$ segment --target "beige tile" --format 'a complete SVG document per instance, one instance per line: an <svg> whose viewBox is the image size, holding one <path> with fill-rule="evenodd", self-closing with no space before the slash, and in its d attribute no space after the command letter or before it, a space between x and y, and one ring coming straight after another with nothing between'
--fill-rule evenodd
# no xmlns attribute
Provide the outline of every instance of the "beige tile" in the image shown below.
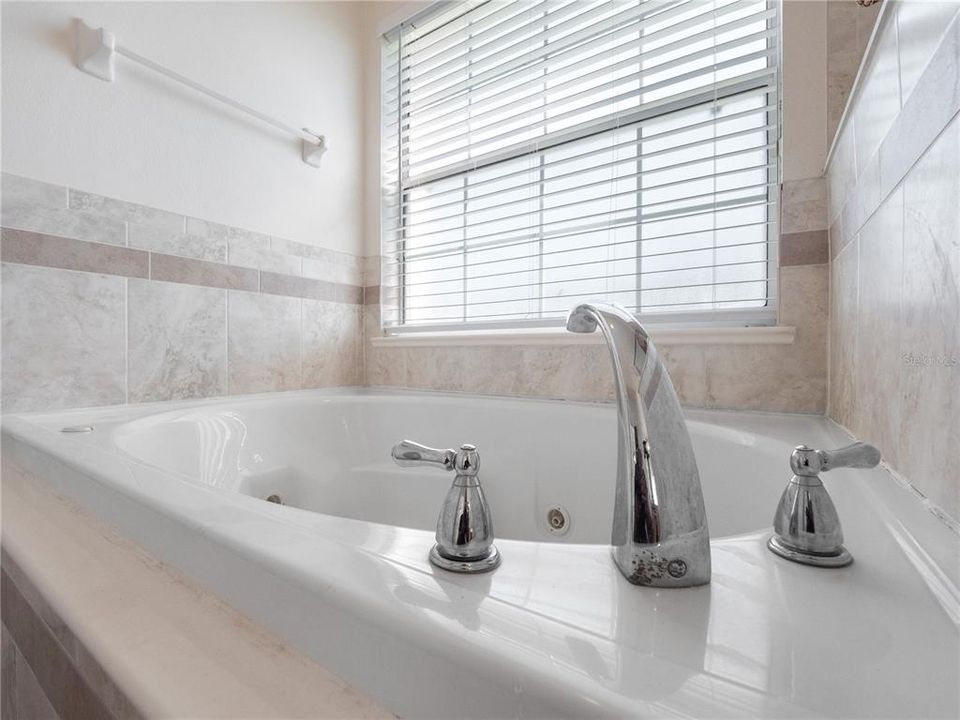
<svg viewBox="0 0 960 720"><path fill-rule="evenodd" d="M833 151L828 170L829 211L828 216L831 225L837 218L843 209L845 203L856 183L856 164L853 134L854 118L849 118L847 123L841 128Z"/></svg>
<svg viewBox="0 0 960 720"><path fill-rule="evenodd" d="M222 239L169 231L164 229L130 223L128 227L128 246L159 253L224 263L227 259L226 242Z"/></svg>
<svg viewBox="0 0 960 720"><path fill-rule="evenodd" d="M125 399L124 336L124 278L4 263L2 277L3 315L2 372L3 411L12 412L117 404Z"/></svg>
<svg viewBox="0 0 960 720"><path fill-rule="evenodd" d="M245 290L255 292L259 289L259 274L256 270L170 255L151 253L150 277L154 280L235 290Z"/></svg>
<svg viewBox="0 0 960 720"><path fill-rule="evenodd" d="M859 171L864 168L879 148L880 144L900 110L900 92L897 41L897 28L894 13L888 13L884 20L865 73L861 78L857 96L854 101L855 143L856 164Z"/></svg>
<svg viewBox="0 0 960 720"><path fill-rule="evenodd" d="M176 232L184 232L185 217L147 206L136 204L73 189L69 189L69 205L71 209L83 211L119 220L157 227Z"/></svg>
<svg viewBox="0 0 960 720"><path fill-rule="evenodd" d="M126 245L126 223L110 218L65 208L46 207L32 202L26 203L4 197L0 211L0 222L6 228L15 228L82 240L121 246Z"/></svg>
<svg viewBox="0 0 960 720"><path fill-rule="evenodd" d="M903 193L898 189L863 227L859 239L859 287L857 333L855 352L856 375L854 379L856 403L853 415L847 426L856 435L878 447L889 462L897 466L898 444L900 425L900 329L901 267L903 248Z"/></svg>
<svg viewBox="0 0 960 720"><path fill-rule="evenodd" d="M960 457L957 440L960 436L960 205L960 121L956 118L906 178L903 192L905 202L902 311L900 332L901 376L901 424L899 470L921 491L942 507L955 519L960 520L960 475L957 470Z"/></svg>
<svg viewBox="0 0 960 720"><path fill-rule="evenodd" d="M228 295L228 393L236 394L298 389L301 383L300 332L301 308L299 299L231 291Z"/></svg>
<svg viewBox="0 0 960 720"><path fill-rule="evenodd" d="M960 4L954 0L943 1L933 0L901 0L896 5L896 18L898 26L901 94L903 102L908 98L930 59L933 55L950 23L960 10Z"/></svg>
<svg viewBox="0 0 960 720"><path fill-rule="evenodd" d="M695 407L702 407L706 405L707 382L706 359L706 350L704 345L689 344L691 345L659 345L658 349L666 366L679 399L684 406Z"/></svg>
<svg viewBox="0 0 960 720"><path fill-rule="evenodd" d="M825 178L812 178L803 180L784 182L782 192L780 233L785 234L827 229L827 183Z"/></svg>
<svg viewBox="0 0 960 720"><path fill-rule="evenodd" d="M779 249L781 267L800 265L813 265L826 263L829 259L829 244L828 231L824 230L807 231L787 234L781 234Z"/></svg>
<svg viewBox="0 0 960 720"><path fill-rule="evenodd" d="M132 279L128 286L128 389L130 402L144 402L214 396L226 393L226 290L215 289Z"/></svg>
<svg viewBox="0 0 960 720"><path fill-rule="evenodd" d="M880 196L884 197L895 188L913 165L960 110L960 18L955 18L904 105L902 111L881 148L880 161Z"/></svg>
<svg viewBox="0 0 960 720"><path fill-rule="evenodd" d="M829 351L829 415L842 425L849 426L853 418L857 402L856 393L856 368L855 364L858 314L858 239L854 238L830 265L831 279L831 289Z"/></svg>
<svg viewBox="0 0 960 720"><path fill-rule="evenodd" d="M405 377L403 385L411 388L454 391L459 389L462 385L461 377L463 370L461 355L464 348L456 347L410 347L405 349Z"/></svg>
<svg viewBox="0 0 960 720"><path fill-rule="evenodd" d="M312 300L302 300L302 321L303 387L353 386L363 384L361 310L359 306Z"/></svg>
<svg viewBox="0 0 960 720"><path fill-rule="evenodd" d="M260 289L263 293L337 302L358 305L362 304L364 289L359 286L352 286L331 282L270 272L262 271L260 277Z"/></svg>
<svg viewBox="0 0 960 720"><path fill-rule="evenodd" d="M0 234L2 238L2 248L0 256L6 262L131 277L147 277L149 269L148 253L142 251L100 243L87 242L27 231L3 228Z"/></svg>
<svg viewBox="0 0 960 720"><path fill-rule="evenodd" d="M3 172L0 176L0 192L5 202L48 208L66 208L68 204L68 193L66 187L50 184L14 174Z"/></svg>

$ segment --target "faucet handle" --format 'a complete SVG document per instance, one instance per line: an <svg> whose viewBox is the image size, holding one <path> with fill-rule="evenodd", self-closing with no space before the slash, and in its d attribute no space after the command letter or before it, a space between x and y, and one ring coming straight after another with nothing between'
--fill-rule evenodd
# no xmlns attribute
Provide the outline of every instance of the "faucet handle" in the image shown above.
<svg viewBox="0 0 960 720"><path fill-rule="evenodd" d="M395 445L391 454L393 459L398 465L406 467L429 465L437 465L446 470L456 470L459 476L477 476L479 469L479 455L475 446L468 444L462 444L459 450L433 448L408 440L403 440Z"/></svg>
<svg viewBox="0 0 960 720"><path fill-rule="evenodd" d="M790 462L791 468L795 475L803 477L815 477L824 472L841 467L864 468L873 468L880 462L881 454L877 448L865 442L856 442L847 446L831 451L811 449L805 445L797 446L791 455Z"/></svg>

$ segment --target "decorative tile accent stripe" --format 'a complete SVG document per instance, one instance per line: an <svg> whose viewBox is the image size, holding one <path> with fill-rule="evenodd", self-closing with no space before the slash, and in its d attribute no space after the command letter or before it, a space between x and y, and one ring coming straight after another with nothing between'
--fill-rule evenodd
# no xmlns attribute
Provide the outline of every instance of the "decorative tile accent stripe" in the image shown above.
<svg viewBox="0 0 960 720"><path fill-rule="evenodd" d="M780 267L822 264L827 263L829 259L829 242L827 229L782 234L780 238Z"/></svg>
<svg viewBox="0 0 960 720"><path fill-rule="evenodd" d="M209 287L359 305L364 303L364 288L360 285L350 285L251 268L68 238L2 227L0 231L0 260L11 263L177 283L205 287Z"/></svg>
<svg viewBox="0 0 960 720"><path fill-rule="evenodd" d="M77 240L22 230L3 228L0 232L2 243L0 247L0 259L6 262L129 277L145 278L149 277L149 252L100 243Z"/></svg>
<svg viewBox="0 0 960 720"><path fill-rule="evenodd" d="M841 149L842 139L838 139L838 147L830 160L829 171L834 199L830 212L830 256L834 259L855 236L960 110L960 14L950 25L925 70L883 139L878 150L857 174L855 158ZM844 172L852 173L849 186ZM850 131L852 125L848 125L844 132Z"/></svg>
<svg viewBox="0 0 960 720"><path fill-rule="evenodd" d="M258 270L163 254L150 253L151 261L150 279L192 285L257 292L259 288Z"/></svg>

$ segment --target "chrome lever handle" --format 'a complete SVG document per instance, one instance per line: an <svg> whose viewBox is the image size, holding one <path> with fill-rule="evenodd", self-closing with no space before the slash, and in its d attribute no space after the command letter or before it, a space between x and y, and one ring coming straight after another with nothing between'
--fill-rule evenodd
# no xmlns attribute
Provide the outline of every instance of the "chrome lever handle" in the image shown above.
<svg viewBox="0 0 960 720"><path fill-rule="evenodd" d="M437 465L446 470L453 470L457 453L451 449L441 449L433 448L408 440L402 440L393 447L391 455L393 460L400 466L409 467L425 465Z"/></svg>
<svg viewBox="0 0 960 720"><path fill-rule="evenodd" d="M398 465L407 467L427 465L435 465L447 470L456 470L458 477L473 477L478 474L479 466L479 456L475 446L468 444L461 445L460 450L431 448L409 440L404 440L394 446L391 456Z"/></svg>
<svg viewBox="0 0 960 720"><path fill-rule="evenodd" d="M815 477L821 473L841 467L862 468L873 468L881 461L881 453L876 447L864 442L857 442L845 447L829 451L812 449L804 445L795 448L790 459L791 468L795 475L803 477Z"/></svg>

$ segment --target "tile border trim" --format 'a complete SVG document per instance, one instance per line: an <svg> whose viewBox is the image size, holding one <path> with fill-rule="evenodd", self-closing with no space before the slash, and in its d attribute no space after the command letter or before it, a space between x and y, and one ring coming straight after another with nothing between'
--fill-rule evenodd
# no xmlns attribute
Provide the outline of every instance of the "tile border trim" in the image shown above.
<svg viewBox="0 0 960 720"><path fill-rule="evenodd" d="M0 260L9 263L183 284L201 287L207 287L359 305L364 303L364 287L279 273L265 270L70 238L37 232L3 227L0 231Z"/></svg>
<svg viewBox="0 0 960 720"><path fill-rule="evenodd" d="M843 205L840 209L829 208L830 256L834 260L898 186L944 130L960 113L960 65L957 54L960 47L960 13L946 31L924 71L873 156L865 163L862 172L857 172L852 189L847 192ZM937 101L947 97L952 102L945 108L936 108ZM917 122L921 117L932 118L936 120L935 124ZM944 80L949 81L952 92L943 92ZM831 156L827 168L829 170L835 158ZM925 129L925 133L918 133L918 128Z"/></svg>

